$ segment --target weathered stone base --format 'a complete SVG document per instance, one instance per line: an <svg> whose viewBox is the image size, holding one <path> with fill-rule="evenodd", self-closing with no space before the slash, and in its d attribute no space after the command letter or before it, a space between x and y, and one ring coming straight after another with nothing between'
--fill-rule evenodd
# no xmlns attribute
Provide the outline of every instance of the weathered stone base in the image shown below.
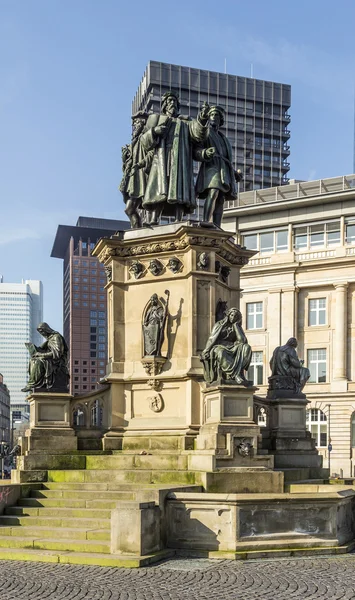
<svg viewBox="0 0 355 600"><path fill-rule="evenodd" d="M353 542L355 529L354 508L355 493L350 490L339 493L317 494L251 494L239 495L171 493L168 497L166 515L168 547L191 550L226 551L255 551L259 549L274 548L308 546L312 547L343 546Z"/></svg>
<svg viewBox="0 0 355 600"><path fill-rule="evenodd" d="M31 454L34 453L46 453L50 449L55 452L56 450L63 451L68 451L68 452L77 450L77 438L73 429L69 428L55 428L35 427L26 431L25 435L26 441L26 451Z"/></svg>

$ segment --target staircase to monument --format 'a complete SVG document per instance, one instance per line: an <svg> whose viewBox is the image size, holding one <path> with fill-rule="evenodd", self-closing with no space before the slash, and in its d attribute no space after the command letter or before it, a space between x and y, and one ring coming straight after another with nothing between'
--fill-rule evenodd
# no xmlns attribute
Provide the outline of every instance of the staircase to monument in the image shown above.
<svg viewBox="0 0 355 600"><path fill-rule="evenodd" d="M138 561L136 557L111 554L111 512L122 501L136 500L139 495L145 494L149 497L162 486L146 485L142 482L128 484L116 483L113 470L108 478L98 470L94 472L99 476L93 483L81 482L78 469L73 471L53 471L48 473L48 479L57 480L34 485L28 496L20 497L16 505L7 507L0 517L0 559L20 560L58 563L133 567L151 563L152 557L147 556ZM177 488L189 491L200 491L200 486L182 486ZM69 478L68 473L72 476L72 482L63 482L62 479ZM96 481L107 478L107 483ZM159 554L153 560L159 559Z"/></svg>

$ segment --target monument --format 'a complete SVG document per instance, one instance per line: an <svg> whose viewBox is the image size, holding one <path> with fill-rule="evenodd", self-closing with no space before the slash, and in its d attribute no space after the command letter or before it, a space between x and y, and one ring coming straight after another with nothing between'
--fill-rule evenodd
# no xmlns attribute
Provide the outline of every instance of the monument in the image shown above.
<svg viewBox="0 0 355 600"><path fill-rule="evenodd" d="M163 95L160 114L134 114L132 140L123 150L123 178L120 186L132 229L98 241L92 253L105 265L108 315L108 365L100 390L76 397L55 391L56 377L63 374L65 351L53 378L55 356L49 346L34 350L30 390L31 422L12 482L59 488L61 506L65 506L67 486L72 486L70 494L89 494L94 490L111 509L99 537L111 558L91 557L91 564L138 566L165 556L177 549L201 555L237 558L281 551L290 553L312 548L350 549L354 534L354 492L341 490L341 494L322 490L322 494L285 493L285 478L324 480L328 475L306 429L306 397L303 391L309 373L296 354L297 341L293 338L273 352L267 398L260 397L247 376L252 351L244 330L240 308L240 270L256 252L241 247L230 233L220 229L224 200L235 197L241 173L235 168L229 142L220 129L224 118L222 107L203 105L196 120L179 114L179 98L174 90ZM196 196L205 200L203 221L187 220L196 207ZM261 407L269 420L261 432L256 416ZM88 512L96 500L74 499ZM199 173L194 187L193 160L199 162ZM162 216L171 218L170 224L159 225ZM68 541L63 548L72 550ZM75 562L85 562L79 555Z"/></svg>

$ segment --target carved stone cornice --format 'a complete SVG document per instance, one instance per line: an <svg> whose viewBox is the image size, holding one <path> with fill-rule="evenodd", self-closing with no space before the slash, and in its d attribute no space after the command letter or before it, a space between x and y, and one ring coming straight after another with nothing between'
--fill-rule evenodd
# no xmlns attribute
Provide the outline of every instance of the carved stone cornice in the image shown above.
<svg viewBox="0 0 355 600"><path fill-rule="evenodd" d="M112 237L99 240L94 249L92 255L98 257L100 262L105 263L113 257L127 258L151 255L156 256L163 253L170 253L183 250L194 247L199 250L206 249L214 250L218 256L233 265L246 265L255 252L250 250L242 249L235 243L229 232L225 232L220 230L204 228L188 225L182 225L178 230L173 233L161 234L149 234L144 238L122 240Z"/></svg>

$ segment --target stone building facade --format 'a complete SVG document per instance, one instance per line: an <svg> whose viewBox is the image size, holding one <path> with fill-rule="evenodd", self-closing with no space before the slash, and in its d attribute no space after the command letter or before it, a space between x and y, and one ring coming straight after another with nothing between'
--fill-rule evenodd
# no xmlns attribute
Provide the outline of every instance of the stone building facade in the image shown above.
<svg viewBox="0 0 355 600"><path fill-rule="evenodd" d="M293 335L299 340L298 353L310 370L311 376L305 390L309 400L308 425L324 458L324 466L330 465L331 475L355 477L355 175L307 182L295 182L281 188L241 193L236 201L226 203L222 228L235 232L241 245L258 252L241 271L241 307L246 333L253 350L253 356L249 376L259 388L258 394L266 394L269 372L269 362L274 348L285 343Z"/></svg>

